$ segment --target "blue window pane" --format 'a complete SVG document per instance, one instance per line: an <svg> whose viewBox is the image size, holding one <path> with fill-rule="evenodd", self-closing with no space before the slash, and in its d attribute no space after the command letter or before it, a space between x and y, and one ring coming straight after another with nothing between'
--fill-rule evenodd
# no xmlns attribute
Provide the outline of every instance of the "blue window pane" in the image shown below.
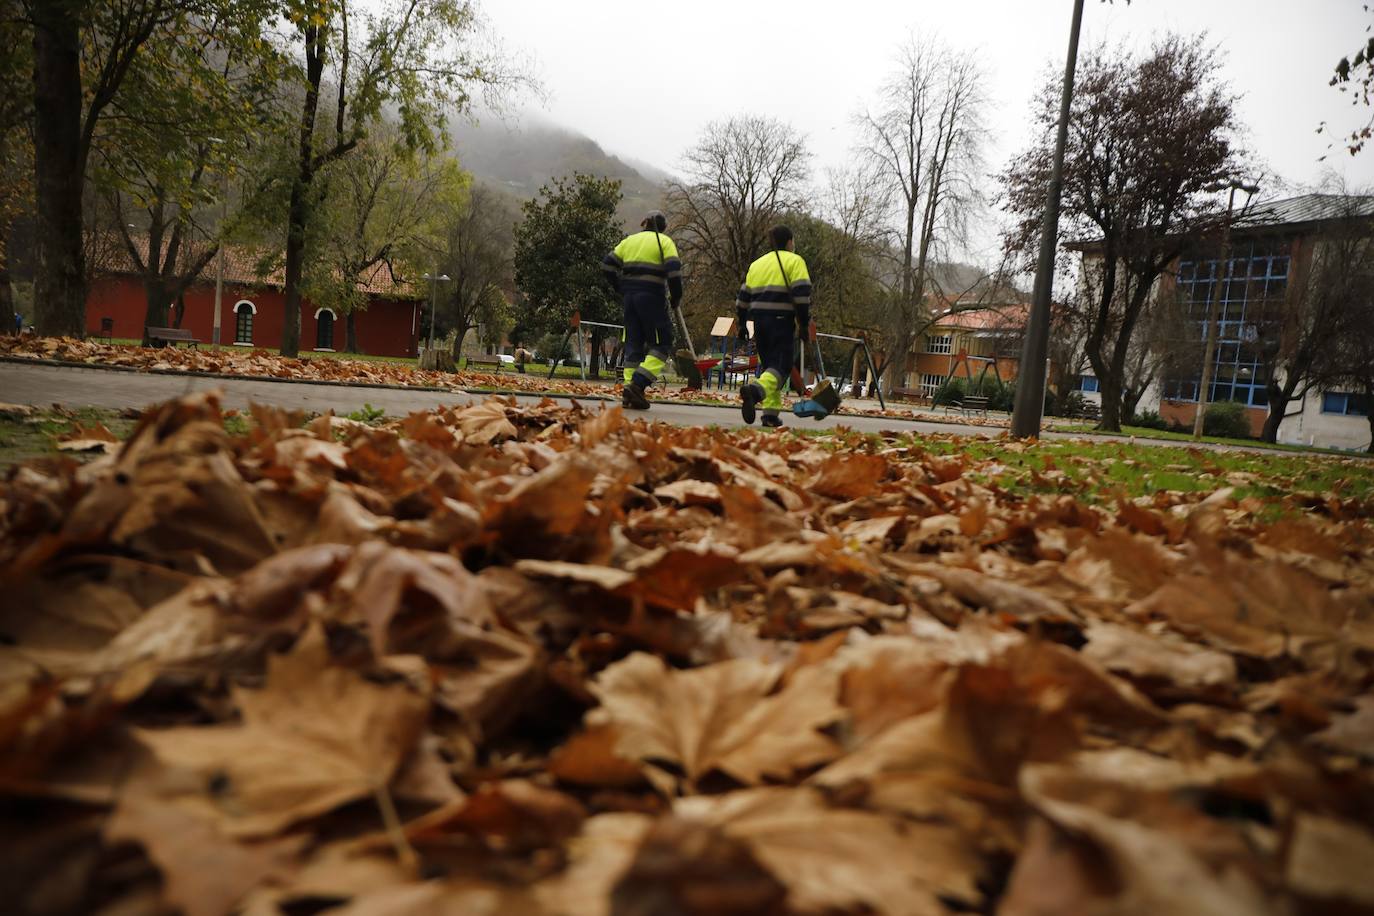
<svg viewBox="0 0 1374 916"><path fill-rule="evenodd" d="M1323 395L1322 413L1341 414L1347 413L1348 395L1337 392L1328 392Z"/></svg>

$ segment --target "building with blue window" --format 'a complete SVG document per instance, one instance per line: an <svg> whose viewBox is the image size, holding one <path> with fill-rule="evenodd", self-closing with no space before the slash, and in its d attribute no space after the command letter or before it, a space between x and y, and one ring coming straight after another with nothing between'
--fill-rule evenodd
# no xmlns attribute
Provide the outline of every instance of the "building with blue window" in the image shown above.
<svg viewBox="0 0 1374 916"><path fill-rule="evenodd" d="M1259 434L1269 413L1267 387L1278 363L1277 352L1303 278L1323 237L1323 227L1352 213L1352 199L1335 195L1310 194L1255 205L1242 212L1233 223L1229 263L1222 263L1218 240L1210 240L1184 253L1155 287L1156 304L1170 306L1168 343L1156 343L1159 369L1156 382L1140 401L1137 410L1157 410L1165 419L1190 429L1197 409L1208 317L1219 286L1217 338L1207 399L1211 403L1230 401L1245 406L1253 432ZM1353 393L1313 390L1304 399L1289 404L1277 438L1282 442L1345 448L1363 448L1370 442L1369 405ZM1095 244L1072 245L1084 253L1084 277L1090 276ZM1374 198L1358 198L1353 212L1374 218Z"/></svg>

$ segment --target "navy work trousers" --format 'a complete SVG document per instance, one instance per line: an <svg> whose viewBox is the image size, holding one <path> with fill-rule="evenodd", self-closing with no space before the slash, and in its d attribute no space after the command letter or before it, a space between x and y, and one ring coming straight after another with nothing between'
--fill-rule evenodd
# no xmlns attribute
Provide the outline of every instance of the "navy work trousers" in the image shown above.
<svg viewBox="0 0 1374 916"><path fill-rule="evenodd" d="M627 372L639 367L647 354L652 353L666 363L672 343L672 327L666 299L663 294L644 291L626 291L624 295L625 355L624 364Z"/></svg>
<svg viewBox="0 0 1374 916"><path fill-rule="evenodd" d="M772 369L778 374L780 384L787 384L793 363L795 318L793 311L755 309L750 311L756 341L760 373Z"/></svg>

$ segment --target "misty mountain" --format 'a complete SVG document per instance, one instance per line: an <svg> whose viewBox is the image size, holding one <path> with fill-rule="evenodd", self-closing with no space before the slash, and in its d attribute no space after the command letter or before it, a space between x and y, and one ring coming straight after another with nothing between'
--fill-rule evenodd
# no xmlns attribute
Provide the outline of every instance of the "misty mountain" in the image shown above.
<svg viewBox="0 0 1374 916"><path fill-rule="evenodd" d="M531 199L551 180L578 172L621 180L624 197L619 215L628 227L633 227L647 210L661 207L663 182L668 176L666 172L644 163L632 162L606 151L593 139L574 130L526 116L517 124L508 124L493 116L483 116L478 122L463 120L450 126L451 148L461 164L479 180L521 200Z"/></svg>

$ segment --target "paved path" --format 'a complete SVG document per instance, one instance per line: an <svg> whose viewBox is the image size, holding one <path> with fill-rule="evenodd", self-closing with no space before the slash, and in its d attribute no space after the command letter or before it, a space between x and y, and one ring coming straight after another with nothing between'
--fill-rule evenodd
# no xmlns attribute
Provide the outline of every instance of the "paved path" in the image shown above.
<svg viewBox="0 0 1374 916"><path fill-rule="evenodd" d="M417 389L358 386L122 371L96 367L59 366L0 361L0 401L45 406L56 403L70 407L141 408L197 391L221 389L224 406L243 409L252 403L323 413L331 409L340 416L361 409L365 403L396 417L441 405L474 403L488 395ZM1005 428L842 414L818 422L785 416L787 425L801 429L843 426L865 432L892 430L994 437L1004 434ZM718 407L659 402L646 414L646 418L683 426L743 426L737 407ZM1211 450L1273 453L1273 449L1140 438L1131 438L1132 444L1163 447L1193 447ZM1046 432L1044 439L1080 439L1102 442L1124 442L1123 437ZM537 402L543 395L517 395L517 400ZM582 399L582 403L594 407L611 402ZM571 402L573 398L551 395L555 400Z"/></svg>
<svg viewBox="0 0 1374 916"><path fill-rule="evenodd" d="M56 402L71 407L140 408L197 391L221 389L225 407L244 408L251 402L293 409L344 414L361 409L366 402L394 417L440 405L473 403L487 397L482 394L269 381L243 378L222 378L120 371L108 369L0 362L0 401L47 406ZM803 429L843 426L867 432L896 429L905 431L951 433L991 437L1003 433L1003 429L841 414L818 422L787 417L785 422ZM646 414L646 418L686 426L743 426L737 407L717 407L659 402ZM518 400L537 402L542 395L517 395ZM559 401L572 401L567 396L552 396ZM591 406L610 402L582 401Z"/></svg>

